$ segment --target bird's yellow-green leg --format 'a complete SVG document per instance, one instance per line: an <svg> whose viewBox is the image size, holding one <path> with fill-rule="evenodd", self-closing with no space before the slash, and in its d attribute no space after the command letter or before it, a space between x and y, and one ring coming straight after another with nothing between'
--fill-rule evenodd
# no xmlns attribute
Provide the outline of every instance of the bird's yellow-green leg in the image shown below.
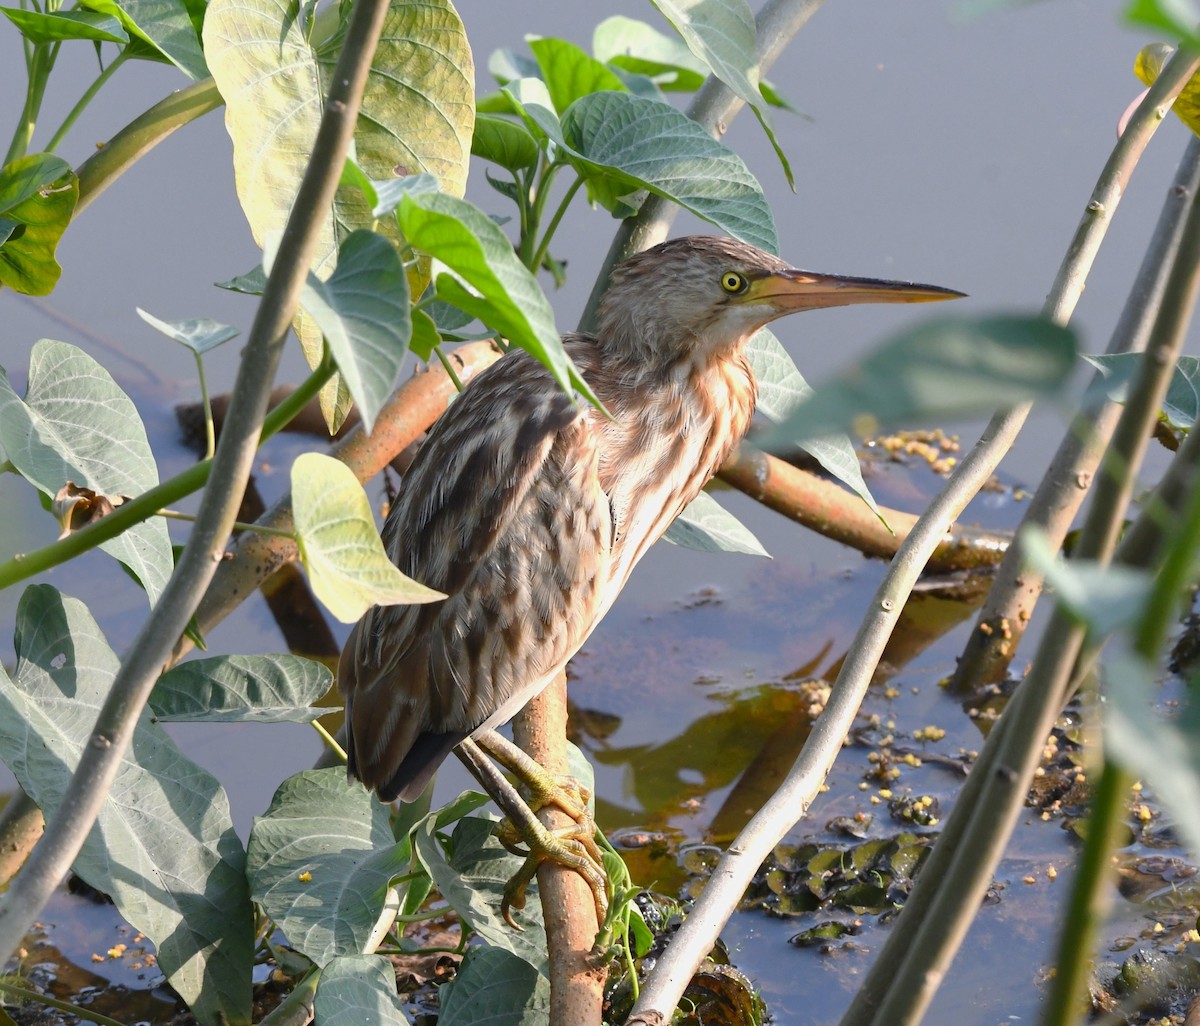
<svg viewBox="0 0 1200 1026"><path fill-rule="evenodd" d="M520 929L510 910L524 908L526 889L541 861L550 860L578 872L592 892L599 923L605 920L608 906L607 881L599 848L595 840L595 825L587 808L587 793L575 780L561 782L513 744L494 732L487 732L461 742L456 751L460 759L496 803L508 821L496 832L503 845L515 854L526 857L523 866L506 885L501 907L502 916L513 928ZM536 811L551 805L560 809L574 820L574 825L563 830L550 831L537 819ZM532 800L526 801L497 769L496 761L508 769L528 788ZM517 848L518 841L527 845L527 851Z"/></svg>

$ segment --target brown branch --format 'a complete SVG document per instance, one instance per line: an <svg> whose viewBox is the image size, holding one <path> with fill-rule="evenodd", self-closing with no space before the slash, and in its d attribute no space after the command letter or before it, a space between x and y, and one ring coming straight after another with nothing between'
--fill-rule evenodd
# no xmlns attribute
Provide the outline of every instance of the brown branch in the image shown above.
<svg viewBox="0 0 1200 1026"><path fill-rule="evenodd" d="M919 519L911 513L881 507L881 512L895 533L891 534L860 498L827 480L743 443L718 471L721 479L772 509L832 539L857 548L866 555L891 559ZM994 566L1002 560L1010 539L1005 536L955 524L928 563L930 573L978 569Z"/></svg>
<svg viewBox="0 0 1200 1026"><path fill-rule="evenodd" d="M599 927L592 893L581 875L570 869L548 860L539 865L537 877L543 909L548 948L551 992L550 1022L587 1026L601 1023L605 971L590 956ZM553 683L531 701L514 721L514 741L549 772L562 777L570 772L566 750L566 675L561 672ZM548 830L563 829L573 825L568 815L552 806L537 814Z"/></svg>

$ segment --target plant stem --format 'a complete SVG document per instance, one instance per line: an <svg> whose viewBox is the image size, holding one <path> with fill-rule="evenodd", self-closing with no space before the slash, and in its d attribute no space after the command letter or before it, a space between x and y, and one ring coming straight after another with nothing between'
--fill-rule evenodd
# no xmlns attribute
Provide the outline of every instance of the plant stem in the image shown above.
<svg viewBox="0 0 1200 1026"><path fill-rule="evenodd" d="M209 479L213 464L212 459L197 463L167 481L119 506L109 515L40 549L16 555L0 565L0 589L52 568L115 537L132 526L158 514L162 509L203 488ZM260 444L276 433L300 412L307 403L334 374L336 368L328 361L319 367L282 403L270 412L263 421Z"/></svg>
<svg viewBox="0 0 1200 1026"><path fill-rule="evenodd" d="M78 167L79 196L73 216L77 216L131 165L174 131L198 117L222 105L223 100L212 79L205 79L168 95L122 129Z"/></svg>
<svg viewBox="0 0 1200 1026"><path fill-rule="evenodd" d="M329 750L333 752L343 764L348 761L348 756L344 749L319 720L312 720L311 724L323 741Z"/></svg>
<svg viewBox="0 0 1200 1026"><path fill-rule="evenodd" d="M435 345L434 350L442 366L455 388L457 392L462 393L464 386L451 362L444 353L440 345Z"/></svg>
<svg viewBox="0 0 1200 1026"><path fill-rule="evenodd" d="M211 466L211 486L205 490L197 522L166 589L123 661L58 808L47 819L47 831L7 893L0 911L0 959L14 950L78 854L99 813L132 738L137 719L179 636L185 631L223 555L256 454L273 379L317 244L323 217L333 201L357 119L363 90L388 7L387 0L361 0L352 7L345 42L338 58L310 159L286 224L279 251L245 347L222 436Z"/></svg>
<svg viewBox="0 0 1200 1026"><path fill-rule="evenodd" d="M556 209L529 266L529 270L536 273L544 261L550 242L558 227L570 203L583 182L582 176L577 176L566 192Z"/></svg>
<svg viewBox="0 0 1200 1026"><path fill-rule="evenodd" d="M31 145L47 82L58 52L58 43L35 43L27 62L27 82L25 99L20 118L3 163L7 164L25 155Z"/></svg>
<svg viewBox="0 0 1200 1026"><path fill-rule="evenodd" d="M212 408L206 380L203 358L199 352L194 353L196 365L205 425L206 444L204 460L211 459L215 452L215 427Z"/></svg>
<svg viewBox="0 0 1200 1026"><path fill-rule="evenodd" d="M238 521L233 521L232 530L237 531L249 531L295 539L294 532L266 527L255 524ZM157 511L157 515L164 518L188 522L196 522L197 515L163 508Z"/></svg>
<svg viewBox="0 0 1200 1026"><path fill-rule="evenodd" d="M40 992L17 986L0 980L0 992L8 993L25 1001L58 1009L76 1016L85 1022L94 1023L98 1026L126 1026L119 1021L103 1015L85 1007L73 1004Z"/></svg>
<svg viewBox="0 0 1200 1026"><path fill-rule="evenodd" d="M45 148L47 152L55 151L78 118L98 92L108 80L127 59L126 51L122 49L106 68L104 68L84 93L68 114Z"/></svg>

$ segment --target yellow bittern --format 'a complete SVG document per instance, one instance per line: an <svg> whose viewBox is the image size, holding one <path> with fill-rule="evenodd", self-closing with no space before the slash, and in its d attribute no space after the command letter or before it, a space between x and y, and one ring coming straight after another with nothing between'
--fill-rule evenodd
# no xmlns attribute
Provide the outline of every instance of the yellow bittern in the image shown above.
<svg viewBox="0 0 1200 1026"><path fill-rule="evenodd" d="M373 607L354 628L341 657L338 680L345 697L349 770L385 800L414 800L448 753L467 738L506 722L563 669L613 603L638 561L717 470L748 429L758 388L744 351L749 338L764 325L791 312L867 302L920 302L954 298L962 294L935 286L809 273L738 240L697 236L668 241L628 259L614 270L598 313L597 333L565 335L563 345L611 416L565 393L541 364L522 351L511 351L473 380L435 424L407 475L382 531L389 556L405 574L449 596L427 605Z"/></svg>

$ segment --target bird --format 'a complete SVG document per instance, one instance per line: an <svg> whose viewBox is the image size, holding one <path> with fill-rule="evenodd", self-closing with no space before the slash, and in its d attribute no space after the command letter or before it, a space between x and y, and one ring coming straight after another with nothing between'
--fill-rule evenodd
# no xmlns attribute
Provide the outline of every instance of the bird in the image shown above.
<svg viewBox="0 0 1200 1026"><path fill-rule="evenodd" d="M348 771L385 800L414 801L452 748L507 721L563 669L613 604L639 560L716 472L750 427L758 388L746 354L747 342L763 326L792 312L859 303L938 301L963 295L938 286L806 272L745 242L718 236L687 236L660 243L616 265L598 310L595 332L566 334L562 346L603 406L603 410L562 389L542 363L515 347L472 380L436 421L406 475L381 531L388 555L403 573L448 596L431 604L372 607L354 627L341 655L337 678L345 703Z"/></svg>

